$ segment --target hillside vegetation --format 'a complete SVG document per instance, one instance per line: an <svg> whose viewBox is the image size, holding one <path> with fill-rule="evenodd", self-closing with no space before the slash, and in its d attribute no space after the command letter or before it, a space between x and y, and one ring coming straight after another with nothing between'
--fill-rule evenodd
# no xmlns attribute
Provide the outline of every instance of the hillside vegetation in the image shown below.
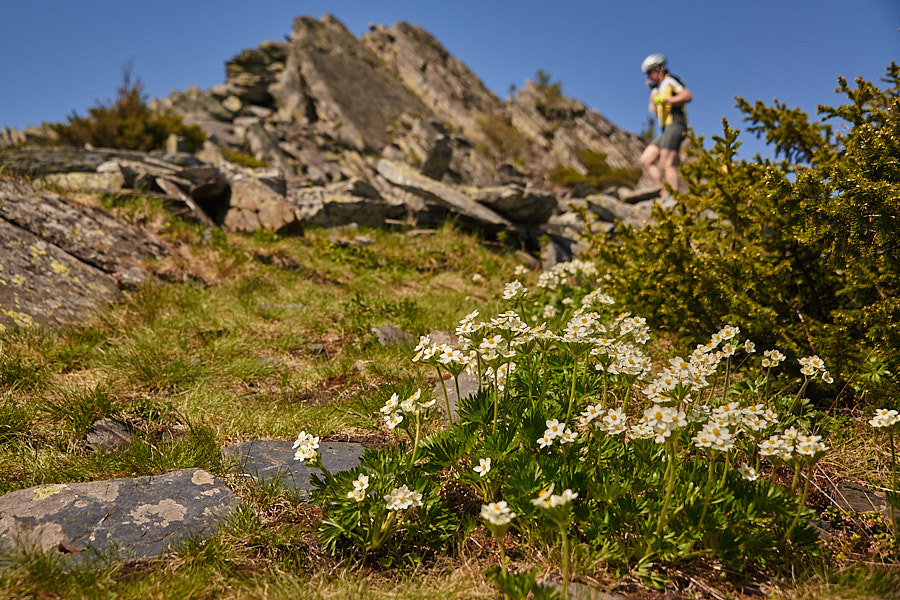
<svg viewBox="0 0 900 600"><path fill-rule="evenodd" d="M773 143L777 159L737 160L738 132L729 125L683 169L688 188L672 211L656 210L648 227L585 235L590 249L580 259L538 271L531 257L448 226L425 232L309 228L302 238L229 234L182 221L144 195L99 199L117 217L160 233L176 251L151 268L158 275L82 326L5 331L0 338L0 490L7 492L38 484L155 474L198 465L234 484L244 503L221 531L158 559L72 569L36 552L9 559L0 570L0 594L9 597L435 598L547 597L583 585L644 597L888 597L900 590L900 507L896 458L900 258L900 66L889 66L883 87L863 80L839 82L846 104L820 108L820 121L784 106L740 101L752 132ZM322 474L310 505L280 486L255 484L230 475L219 451L228 442L296 437L301 459L316 464L319 439L355 439L369 446L358 468ZM118 451L96 452L84 442L89 425L110 415L137 432L134 442ZM847 481L886 492L890 510L863 514L838 508L832 496ZM468 372L480 390L461 402L454 418L445 391ZM395 325L419 341L382 346L372 328Z"/></svg>

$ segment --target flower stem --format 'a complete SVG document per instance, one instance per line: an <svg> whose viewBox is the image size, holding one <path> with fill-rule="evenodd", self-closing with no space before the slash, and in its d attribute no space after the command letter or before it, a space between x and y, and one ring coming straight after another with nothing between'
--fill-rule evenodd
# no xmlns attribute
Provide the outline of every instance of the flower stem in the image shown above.
<svg viewBox="0 0 900 600"><path fill-rule="evenodd" d="M566 415L564 423L568 423L571 416L574 400L576 383L577 375L577 358L575 358L572 368L572 383L568 402L568 406Z"/></svg>
<svg viewBox="0 0 900 600"><path fill-rule="evenodd" d="M707 480L704 495L704 502L698 524L698 527L702 529L703 524L711 496L713 476L715 461L713 460L709 460L709 467Z"/></svg>
<svg viewBox="0 0 900 600"><path fill-rule="evenodd" d="M440 369L436 367L441 384L445 401L445 405L446 407L448 424L452 424L452 418L450 410L450 406L448 392L442 375Z"/></svg>
<svg viewBox="0 0 900 600"><path fill-rule="evenodd" d="M415 463L417 451L420 439L421 419L420 413L417 409L416 414L415 439L414 437L412 452L410 456L410 462L409 464L411 468ZM449 417L449 411L448 414Z"/></svg>
<svg viewBox="0 0 900 600"><path fill-rule="evenodd" d="M398 511L390 511L384 521L383 521L372 542L369 549L374 550L380 547L387 539L393 531L394 523L397 518Z"/></svg>
<svg viewBox="0 0 900 600"><path fill-rule="evenodd" d="M662 528L670 502L674 486L675 476L675 470L674 466L675 458L674 442L666 442L666 453L669 454L666 472L666 476L667 480L666 485L664 503L659 515L656 531L657 537L661 532Z"/></svg>
<svg viewBox="0 0 900 600"><path fill-rule="evenodd" d="M782 541L785 542L789 539L791 533L798 523L804 508L815 466L814 464L810 464L807 476L799 502L797 512L785 533Z"/></svg>
<svg viewBox="0 0 900 600"><path fill-rule="evenodd" d="M722 477L720 482L720 486L724 486L726 479L730 466L730 454L727 452L725 452L725 462Z"/></svg>
<svg viewBox="0 0 900 600"><path fill-rule="evenodd" d="M570 559L569 541L566 530L566 524L561 524L560 528L562 539L562 575L563 579L562 586L562 597L567 600L568 597L568 585L569 581Z"/></svg>
<svg viewBox="0 0 900 600"><path fill-rule="evenodd" d="M899 492L898 487L898 480L896 458L893 431L889 429L889 440L891 455L892 486L892 491L895 495ZM889 501L891 522L895 537L900 535L900 523L897 518L895 506L895 501Z"/></svg>
<svg viewBox="0 0 900 600"><path fill-rule="evenodd" d="M804 380L798 392L793 401L789 410L789 414L793 414L799 401L803 396L807 387L809 380L808 376L804 376Z"/></svg>

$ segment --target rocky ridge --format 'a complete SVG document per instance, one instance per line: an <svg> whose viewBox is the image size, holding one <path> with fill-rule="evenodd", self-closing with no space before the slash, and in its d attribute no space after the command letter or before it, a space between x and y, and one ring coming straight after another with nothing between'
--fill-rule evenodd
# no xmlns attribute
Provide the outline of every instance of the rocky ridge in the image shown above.
<svg viewBox="0 0 900 600"><path fill-rule="evenodd" d="M206 91L193 88L150 102L158 110L170 110L203 129L209 139L201 151L191 155L175 137L164 151L142 152L92 148L48 147L49 127L23 132L4 129L0 135L0 173L28 176L28 183L11 179L0 182L0 226L4 231L0 262L0 327L73 322L147 276L142 261L166 254L161 241L73 200L73 194L141 194L160 196L174 210L205 225L237 232L269 230L286 235L301 235L305 226L335 227L353 224L372 227L436 228L451 216L460 226L507 239L530 251L543 250L544 263L570 258L584 224L573 206L587 208L598 218L595 227L608 230L616 219L637 227L649 219L652 196L641 195L613 178L601 189L585 185L570 189L548 184L548 171L557 168L588 175L590 157L603 156L610 169L637 168L642 145L636 135L616 128L599 113L547 87L529 82L509 100L501 100L428 32L412 24L375 25L359 40L334 17L297 17L287 41L266 41L226 61L224 82Z"/></svg>

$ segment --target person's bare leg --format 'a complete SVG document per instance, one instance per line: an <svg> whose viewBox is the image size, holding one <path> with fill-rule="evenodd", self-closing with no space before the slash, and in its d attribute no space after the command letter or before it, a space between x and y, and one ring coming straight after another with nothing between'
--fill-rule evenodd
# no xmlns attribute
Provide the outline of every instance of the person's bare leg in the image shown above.
<svg viewBox="0 0 900 600"><path fill-rule="evenodd" d="M659 161L665 178L665 182L670 186L674 192L678 192L680 183L679 166L679 154L678 150L662 149L659 152Z"/></svg>
<svg viewBox="0 0 900 600"><path fill-rule="evenodd" d="M661 190L663 187L663 173L657 164L660 159L661 151L656 145L648 145L643 152L641 158L641 163L643 168L653 182L655 186Z"/></svg>

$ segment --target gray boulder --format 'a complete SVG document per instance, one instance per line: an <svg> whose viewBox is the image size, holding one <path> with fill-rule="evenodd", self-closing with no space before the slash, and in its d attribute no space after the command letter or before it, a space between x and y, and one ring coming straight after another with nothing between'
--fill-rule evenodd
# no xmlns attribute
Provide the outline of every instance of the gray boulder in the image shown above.
<svg viewBox="0 0 900 600"><path fill-rule="evenodd" d="M440 206L471 224L484 229L496 231L502 230L513 231L514 227L512 223L492 210L476 202L455 188L424 176L407 165L382 159L377 162L376 168L379 174L390 183L413 193L432 203Z"/></svg>
<svg viewBox="0 0 900 600"><path fill-rule="evenodd" d="M81 483L43 485L9 493L0 498L0 546L6 550L33 549L78 561L93 560L101 556L121 558L145 558L158 556L192 537L204 537L212 534L221 522L239 503L238 498L218 479L199 467L170 471L164 475Z"/></svg>
<svg viewBox="0 0 900 600"><path fill-rule="evenodd" d="M312 488L311 479L312 474L321 474L321 469L310 467L304 463L294 459L293 441L272 441L254 440L227 447L223 451L223 457L236 462L234 470L244 476L262 482L280 480L283 485L299 492L302 497L307 497ZM323 467L332 473L351 469L359 465L364 448L361 444L350 442L321 442L318 449Z"/></svg>
<svg viewBox="0 0 900 600"><path fill-rule="evenodd" d="M166 254L166 249L160 240L138 228L129 226L99 209L77 204L53 192L37 189L26 183L0 179L0 218L30 232L47 243L52 244L83 262L104 272L123 282L135 283L143 280L146 276L142 264L149 257L159 258ZM4 237L5 242L10 243L13 239Z"/></svg>
<svg viewBox="0 0 900 600"><path fill-rule="evenodd" d="M498 187L471 187L465 188L467 195L477 202L487 207L515 223L528 224L537 224L546 222L555 211L557 207L557 200L555 196L549 193L540 191L533 187L514 184Z"/></svg>
<svg viewBox="0 0 900 600"><path fill-rule="evenodd" d="M349 180L323 186L299 187L289 189L286 200L295 208L297 216L302 222L324 227L339 227L353 223L365 227L378 227L383 225L387 219L403 219L409 211L404 201L393 196L383 197L375 187L359 179Z"/></svg>
<svg viewBox="0 0 900 600"><path fill-rule="evenodd" d="M257 179L247 178L232 182L228 208L222 224L226 230L238 232L252 232L260 229L292 234L302 233L302 228L292 207L285 198Z"/></svg>

